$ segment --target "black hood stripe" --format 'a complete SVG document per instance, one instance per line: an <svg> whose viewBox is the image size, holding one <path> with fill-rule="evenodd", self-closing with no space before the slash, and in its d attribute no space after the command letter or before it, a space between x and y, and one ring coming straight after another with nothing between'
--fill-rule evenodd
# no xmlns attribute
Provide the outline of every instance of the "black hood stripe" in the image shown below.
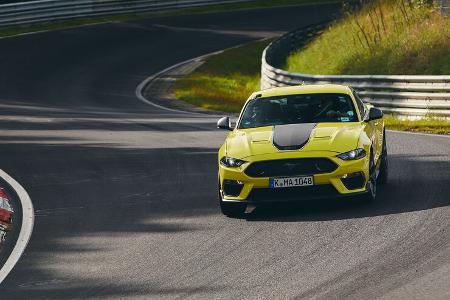
<svg viewBox="0 0 450 300"><path fill-rule="evenodd" d="M274 146L281 150L295 150L300 149L309 141L312 131L315 127L317 123L307 123L303 124L296 124L278 125L274 126L273 131L273 142Z"/></svg>

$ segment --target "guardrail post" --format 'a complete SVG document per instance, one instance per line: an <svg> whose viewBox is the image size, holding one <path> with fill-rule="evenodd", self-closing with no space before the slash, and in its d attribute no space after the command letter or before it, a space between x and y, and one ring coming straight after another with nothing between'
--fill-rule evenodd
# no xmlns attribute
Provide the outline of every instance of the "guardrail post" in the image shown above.
<svg viewBox="0 0 450 300"><path fill-rule="evenodd" d="M445 14L449 15L450 17L450 0L440 0L440 5L441 11Z"/></svg>

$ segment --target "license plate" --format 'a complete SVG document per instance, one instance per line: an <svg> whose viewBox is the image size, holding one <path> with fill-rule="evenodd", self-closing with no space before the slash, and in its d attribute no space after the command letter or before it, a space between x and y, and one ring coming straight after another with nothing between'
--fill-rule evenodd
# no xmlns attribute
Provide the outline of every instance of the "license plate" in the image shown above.
<svg viewBox="0 0 450 300"><path fill-rule="evenodd" d="M304 176L300 177L296 177L278 178L269 178L270 188L282 188L291 187L306 186L310 186L314 185L314 183L313 176Z"/></svg>

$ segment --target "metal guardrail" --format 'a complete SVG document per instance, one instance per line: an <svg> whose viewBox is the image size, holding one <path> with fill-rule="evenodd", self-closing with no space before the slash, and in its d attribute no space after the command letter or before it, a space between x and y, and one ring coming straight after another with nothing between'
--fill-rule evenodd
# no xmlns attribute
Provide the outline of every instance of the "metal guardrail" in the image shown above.
<svg viewBox="0 0 450 300"><path fill-rule="evenodd" d="M440 0L440 7L442 12L450 16L450 0Z"/></svg>
<svg viewBox="0 0 450 300"><path fill-rule="evenodd" d="M90 17L129 13L138 13L196 7L215 4L220 4L244 2L249 0L40 0L38 1L25 2L6 4L0 5L0 27L29 24L49 21L70 19L84 17Z"/></svg>
<svg viewBox="0 0 450 300"><path fill-rule="evenodd" d="M290 72L280 69L284 64L286 57L293 51L299 49L320 33L326 25L322 24L303 29L295 30L284 35L270 44L264 51L262 56L261 89L267 89L273 87L289 86L303 84L340 84L352 86L356 90L363 100L383 109L384 112L413 116L421 116L430 115L444 117L450 117L450 75L440 76L415 76L399 75L395 76L373 75L314 75Z"/></svg>

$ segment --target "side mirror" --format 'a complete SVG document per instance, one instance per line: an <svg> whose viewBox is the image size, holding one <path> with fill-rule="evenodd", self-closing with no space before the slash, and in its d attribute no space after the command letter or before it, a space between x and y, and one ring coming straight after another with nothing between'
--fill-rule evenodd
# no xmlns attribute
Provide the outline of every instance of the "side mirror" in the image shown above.
<svg viewBox="0 0 450 300"><path fill-rule="evenodd" d="M230 131L234 129L232 127L231 125L230 118L228 117L224 117L219 120L218 120L217 124L217 128L221 129L230 130Z"/></svg>
<svg viewBox="0 0 450 300"><path fill-rule="evenodd" d="M375 120L380 119L383 117L383 113L381 109L373 107L371 107L369 111L369 114L367 119L365 120L367 121L371 121Z"/></svg>

